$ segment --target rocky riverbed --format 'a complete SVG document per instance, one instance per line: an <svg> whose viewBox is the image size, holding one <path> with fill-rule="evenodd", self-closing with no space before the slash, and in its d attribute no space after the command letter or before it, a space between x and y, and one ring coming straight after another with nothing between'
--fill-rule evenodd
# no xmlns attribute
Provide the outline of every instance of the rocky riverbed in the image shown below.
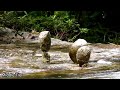
<svg viewBox="0 0 120 90"><path fill-rule="evenodd" d="M35 39L27 38L23 39L22 38L23 42L15 43L4 43L1 39L0 50L0 78L2 79L6 78L8 79L15 78L19 79L23 78L28 79L34 78L39 79L120 79L120 45L110 44L104 44L98 43L94 44L90 44L91 49L92 47L92 52L90 58L90 60L87 67L80 68L78 64L74 64L70 59L68 52L68 49L72 42L68 42L59 40L54 38L51 38L51 48L49 52L48 52L50 55L50 64L46 64L41 61L42 56L40 48L39 41L37 38L37 34ZM17 40L19 39L18 37Z"/></svg>
<svg viewBox="0 0 120 90"><path fill-rule="evenodd" d="M70 59L68 52L68 48L60 46L60 48L57 42L56 47L55 44L51 48L49 52L50 56L51 56L50 61L51 59L50 64L48 64L42 63L41 59L42 53L41 55L41 51L39 48L39 44L37 43L35 44L31 43L27 44L29 43L25 44L0 44L0 75L1 77L0 78L71 78L69 79L76 78L116 78L120 78L119 74L120 66L120 47L119 45L109 44L93 44L91 45L92 51L89 63L87 67L82 68L77 64L73 64L73 63ZM22 76L15 76L17 73L21 75ZM59 42L59 43L63 43L61 42L63 41ZM12 75L12 76L9 75L13 74Z"/></svg>

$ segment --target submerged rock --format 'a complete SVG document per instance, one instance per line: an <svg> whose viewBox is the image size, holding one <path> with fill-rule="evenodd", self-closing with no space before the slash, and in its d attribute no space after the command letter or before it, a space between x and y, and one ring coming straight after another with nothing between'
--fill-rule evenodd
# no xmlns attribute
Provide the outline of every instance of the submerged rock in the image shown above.
<svg viewBox="0 0 120 90"><path fill-rule="evenodd" d="M49 63L50 61L50 56L48 52L42 52L42 61L45 62Z"/></svg>

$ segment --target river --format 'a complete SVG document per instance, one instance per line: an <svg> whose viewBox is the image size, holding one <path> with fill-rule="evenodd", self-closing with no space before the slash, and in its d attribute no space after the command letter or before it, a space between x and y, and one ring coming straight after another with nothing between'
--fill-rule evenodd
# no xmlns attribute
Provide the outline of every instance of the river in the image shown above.
<svg viewBox="0 0 120 90"><path fill-rule="evenodd" d="M12 78L21 79L120 79L120 45L108 44L99 44L101 43L91 45L92 51L91 55L90 60L87 67L82 67L84 68L79 67L79 65L75 64L71 61L69 57L67 45L66 47L59 46L55 44L52 43L51 49L50 49L49 53L51 57L50 58L50 64L46 64L42 63L41 58L41 51L38 43L27 43L21 44L23 43L19 44L0 44L0 78L3 79L14 79ZM63 44L58 43L61 45Z"/></svg>

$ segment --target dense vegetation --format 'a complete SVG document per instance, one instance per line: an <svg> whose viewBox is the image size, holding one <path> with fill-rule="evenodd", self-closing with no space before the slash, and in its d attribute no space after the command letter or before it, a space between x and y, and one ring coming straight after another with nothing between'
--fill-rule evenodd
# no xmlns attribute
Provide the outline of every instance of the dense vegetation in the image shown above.
<svg viewBox="0 0 120 90"><path fill-rule="evenodd" d="M114 43L119 44L120 42L119 24L115 21L119 17L118 13L114 12L106 11L0 11L0 23L1 27L7 27L13 29L14 29L17 31L27 31L32 32L30 31L35 30L39 32L45 30L49 30L52 36L52 37L61 39L62 40L70 41L74 41L78 38L82 38L86 39L89 42L96 43L100 42L105 43Z"/></svg>

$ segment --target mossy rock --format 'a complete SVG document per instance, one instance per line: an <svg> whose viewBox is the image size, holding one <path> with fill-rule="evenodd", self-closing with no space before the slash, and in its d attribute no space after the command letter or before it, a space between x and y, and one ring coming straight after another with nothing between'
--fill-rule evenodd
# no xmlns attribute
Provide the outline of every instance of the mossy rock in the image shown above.
<svg viewBox="0 0 120 90"><path fill-rule="evenodd" d="M49 31L42 31L39 36L40 44L40 49L45 52L48 52L50 50L51 44L51 36Z"/></svg>
<svg viewBox="0 0 120 90"><path fill-rule="evenodd" d="M42 52L42 61L45 63L50 63L50 56L48 52Z"/></svg>
<svg viewBox="0 0 120 90"><path fill-rule="evenodd" d="M76 54L78 49L82 46L87 45L87 41L83 39L79 39L77 40L70 46L69 51L69 55L71 59L74 63L77 63Z"/></svg>
<svg viewBox="0 0 120 90"><path fill-rule="evenodd" d="M89 62L90 54L91 54L91 50L89 46L84 46L80 47L77 51L76 56L77 62L79 65L81 67Z"/></svg>

